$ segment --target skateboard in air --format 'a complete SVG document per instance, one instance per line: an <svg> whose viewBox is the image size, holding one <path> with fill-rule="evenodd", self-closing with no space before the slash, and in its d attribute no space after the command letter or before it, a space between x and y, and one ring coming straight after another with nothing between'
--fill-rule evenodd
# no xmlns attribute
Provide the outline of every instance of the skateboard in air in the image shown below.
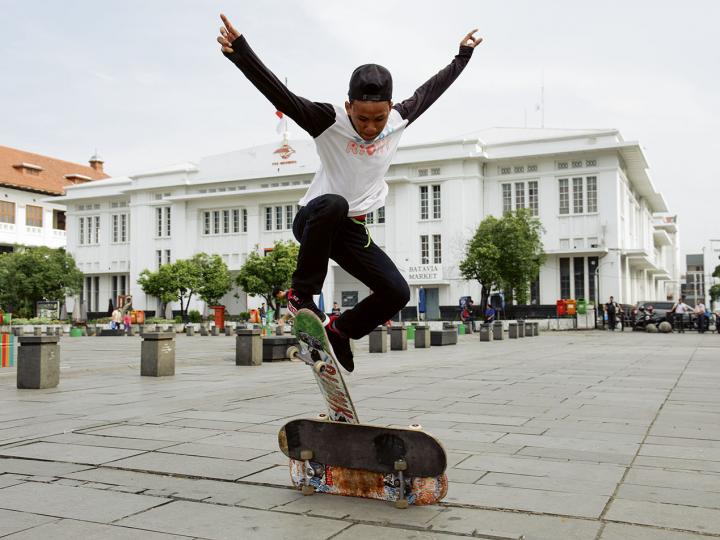
<svg viewBox="0 0 720 540"><path fill-rule="evenodd" d="M357 414L326 333L324 326L316 314L307 309L300 309L294 317L293 332L298 341L298 346L292 346L288 348L287 354L289 358L301 360L313 368L313 373L323 396L326 402L329 418L334 421L353 423L358 423Z"/></svg>
<svg viewBox="0 0 720 540"><path fill-rule="evenodd" d="M438 503L447 493L448 482L445 473L447 458L442 445L434 438L417 427L401 429L355 423L335 422L325 419L299 419L288 422L280 431L278 437L281 451L290 458L291 481L307 495L317 492L393 501L397 508L405 508L409 505L426 505Z"/></svg>

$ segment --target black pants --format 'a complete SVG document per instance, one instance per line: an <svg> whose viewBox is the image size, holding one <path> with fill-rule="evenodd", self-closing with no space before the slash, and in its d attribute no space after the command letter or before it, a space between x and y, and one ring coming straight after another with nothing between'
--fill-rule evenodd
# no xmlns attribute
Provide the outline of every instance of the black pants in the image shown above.
<svg viewBox="0 0 720 540"><path fill-rule="evenodd" d="M347 216L349 203L341 196L329 194L313 199L297 213L293 225L293 235L301 243L296 270L293 275L292 286L300 295L308 296L320 293L327 273L328 259L332 259L371 290L371 294L352 309L343 312L335 324L338 329L352 339L358 339L368 334L375 328L388 320L408 303L410 296L409 286L393 262L374 242L370 241L367 230L362 223L357 223Z"/></svg>
<svg viewBox="0 0 720 540"><path fill-rule="evenodd" d="M705 314L698 314L696 319L697 323L698 332L700 333L704 333L705 331L706 318Z"/></svg>
<svg viewBox="0 0 720 540"><path fill-rule="evenodd" d="M675 313L674 316L675 327L679 333L683 333L685 332L684 323L684 314L680 313Z"/></svg>
<svg viewBox="0 0 720 540"><path fill-rule="evenodd" d="M616 314L613 312L608 312L608 323L609 329L614 331L616 327L616 321L617 323Z"/></svg>

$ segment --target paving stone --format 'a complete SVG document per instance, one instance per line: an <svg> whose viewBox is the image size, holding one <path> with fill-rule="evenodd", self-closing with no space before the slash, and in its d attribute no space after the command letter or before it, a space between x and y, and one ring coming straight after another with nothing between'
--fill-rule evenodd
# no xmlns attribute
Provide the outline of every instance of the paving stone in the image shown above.
<svg viewBox="0 0 720 540"><path fill-rule="evenodd" d="M36 527L46 523L56 521L56 518L18 511L13 511L0 509L0 538L13 533Z"/></svg>
<svg viewBox="0 0 720 540"><path fill-rule="evenodd" d="M137 495L87 489L83 487L72 487L53 484L27 483L6 488L0 491L0 508L40 514L99 522L109 522L165 503L162 499Z"/></svg>
<svg viewBox="0 0 720 540"><path fill-rule="evenodd" d="M92 435L99 435L112 436L124 438L135 438L139 439L184 442L200 440L222 433L218 430L149 425L121 425L111 427L96 429L91 432Z"/></svg>
<svg viewBox="0 0 720 540"><path fill-rule="evenodd" d="M0 458L0 472L9 473L17 473L23 475L41 474L51 476L58 476L82 470L87 469L88 465L81 465L58 462L47 462L23 459L7 458Z"/></svg>
<svg viewBox="0 0 720 540"><path fill-rule="evenodd" d="M114 461L112 467L142 471L150 471L199 477L204 478L212 478L226 480L235 480L258 472L268 467L266 464L223 459L150 452L130 458Z"/></svg>
<svg viewBox="0 0 720 540"><path fill-rule="evenodd" d="M341 521L301 516L236 507L227 507L182 501L178 501L117 521L117 525L169 533L191 535L213 540L233 540L238 538L271 539L328 538L346 528L348 524Z"/></svg>
<svg viewBox="0 0 720 540"><path fill-rule="evenodd" d="M634 524L643 524L652 526L713 534L720 534L720 510L699 508L668 504L620 499L614 499L605 518L610 521L616 521Z"/></svg>
<svg viewBox="0 0 720 540"><path fill-rule="evenodd" d="M115 448L110 448L78 445L38 442L6 449L0 449L0 455L7 457L14 457L51 460L58 462L66 462L96 465L139 454L140 451Z"/></svg>
<svg viewBox="0 0 720 540"><path fill-rule="evenodd" d="M106 447L112 448L150 451L155 450L169 446L175 443L169 441L160 441L132 438L134 439L110 436L102 436L83 433L68 433L42 438L44 442Z"/></svg>
<svg viewBox="0 0 720 540"><path fill-rule="evenodd" d="M712 473L704 473L684 471L674 471L636 467L628 472L624 483L651 486L670 487L674 488L711 491L720 493L720 474Z"/></svg>
<svg viewBox="0 0 720 540"><path fill-rule="evenodd" d="M251 460L259 457L268 454L267 450L250 449L239 447L228 447L217 444L185 443L164 448L160 451L163 453L169 453L182 455L217 458L245 461Z"/></svg>
<svg viewBox="0 0 720 540"><path fill-rule="evenodd" d="M599 540L707 540L708 536L686 532L664 530L652 527L639 526L635 526L613 523L607 523Z"/></svg>
<svg viewBox="0 0 720 540"><path fill-rule="evenodd" d="M144 531L140 533L135 529L116 526L99 524L73 520L64 519L43 525L6 537L11 540L43 540L47 539L60 540L136 540L141 536L143 540L187 540L187 536L180 536Z"/></svg>
<svg viewBox="0 0 720 540"><path fill-rule="evenodd" d="M366 540L370 538L374 540L438 540L438 535L433 532L424 532L416 530L411 530L394 527L383 527L371 525L363 525L359 524L350 526L332 539L337 540Z"/></svg>
<svg viewBox="0 0 720 540"><path fill-rule="evenodd" d="M25 479L12 478L7 475L0 475L0 489L25 482Z"/></svg>
<svg viewBox="0 0 720 540"><path fill-rule="evenodd" d="M689 489L680 489L669 487L635 485L626 483L620 486L616 496L622 499L628 499L632 500L664 503L699 507L720 509L720 491L712 492Z"/></svg>
<svg viewBox="0 0 720 540"><path fill-rule="evenodd" d="M599 522L569 518L534 515L479 509L449 508L430 521L431 530L441 532L469 535L474 533L481 534L514 537L524 536L525 540L586 540L595 538L600 526ZM437 538L445 538L439 534Z"/></svg>

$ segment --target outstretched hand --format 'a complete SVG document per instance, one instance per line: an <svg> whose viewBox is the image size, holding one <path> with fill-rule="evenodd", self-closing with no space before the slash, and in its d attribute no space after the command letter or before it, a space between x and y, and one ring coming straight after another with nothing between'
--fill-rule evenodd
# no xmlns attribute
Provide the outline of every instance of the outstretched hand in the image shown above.
<svg viewBox="0 0 720 540"><path fill-rule="evenodd" d="M480 37L475 38L474 35L478 30L477 28L469 32L461 41L460 46L468 46L474 48L480 44L484 38Z"/></svg>
<svg viewBox="0 0 720 540"><path fill-rule="evenodd" d="M221 45L221 49L223 53L230 53L234 52L231 45L241 34L235 29L225 15L221 13L220 17L223 22L224 26L220 28L220 34L217 38L217 40Z"/></svg>

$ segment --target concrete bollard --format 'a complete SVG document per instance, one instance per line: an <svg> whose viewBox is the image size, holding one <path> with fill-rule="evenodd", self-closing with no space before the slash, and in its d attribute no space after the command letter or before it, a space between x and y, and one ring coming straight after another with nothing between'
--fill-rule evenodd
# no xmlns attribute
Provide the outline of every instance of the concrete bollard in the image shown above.
<svg viewBox="0 0 720 540"><path fill-rule="evenodd" d="M493 340L503 340L504 338L503 325L502 321L495 321L492 323L493 335Z"/></svg>
<svg viewBox="0 0 720 540"><path fill-rule="evenodd" d="M55 336L58 337L62 337L63 333L63 328L60 326L55 329Z"/></svg>
<svg viewBox="0 0 720 540"><path fill-rule="evenodd" d="M281 325L279 324L275 326L275 332L274 332L276 336L284 336L284 325Z"/></svg>
<svg viewBox="0 0 720 540"><path fill-rule="evenodd" d="M391 350L407 350L407 335L406 330L404 326L392 326L391 329Z"/></svg>
<svg viewBox="0 0 720 540"><path fill-rule="evenodd" d="M190 337L194 336L194 328L192 325L188 324L185 328L185 330L186 336Z"/></svg>
<svg viewBox="0 0 720 540"><path fill-rule="evenodd" d="M175 374L175 334L171 332L147 332L143 334L143 340L141 346L141 375L158 377L161 376L171 376Z"/></svg>
<svg viewBox="0 0 720 540"><path fill-rule="evenodd" d="M533 337L534 337L538 336L540 331L539 326L539 322L533 322Z"/></svg>
<svg viewBox="0 0 720 540"><path fill-rule="evenodd" d="M86 328L87 335L90 336L94 336L96 335L96 331L99 336L99 333L101 332L97 332L97 329L94 325L88 325Z"/></svg>
<svg viewBox="0 0 720 540"><path fill-rule="evenodd" d="M224 332L226 336L231 336L234 334L233 330L235 329L231 326L232 325L226 324L224 328Z"/></svg>
<svg viewBox="0 0 720 540"><path fill-rule="evenodd" d="M518 324L515 322L510 322L508 326L508 331L509 329L508 335L509 339L517 339L518 337Z"/></svg>
<svg viewBox="0 0 720 540"><path fill-rule="evenodd" d="M253 366L262 365L263 349L262 342L261 329L236 329L236 357L235 364L239 366Z"/></svg>
<svg viewBox="0 0 720 540"><path fill-rule="evenodd" d="M525 336L525 322L523 321L517 321L517 330L518 338L524 338Z"/></svg>
<svg viewBox="0 0 720 540"><path fill-rule="evenodd" d="M50 326L47 326L45 335L48 336L55 336L56 334L56 329Z"/></svg>
<svg viewBox="0 0 720 540"><path fill-rule="evenodd" d="M55 336L30 336L18 338L19 343L17 365L17 389L43 389L56 387L59 383L59 365L60 359L59 338Z"/></svg>
<svg viewBox="0 0 720 540"><path fill-rule="evenodd" d="M214 336L219 336L219 327L215 325L214 324L211 328L211 335Z"/></svg>
<svg viewBox="0 0 720 540"><path fill-rule="evenodd" d="M414 344L415 348L431 348L431 338L430 329L429 325L416 325L415 330L415 335Z"/></svg>
<svg viewBox="0 0 720 540"><path fill-rule="evenodd" d="M493 328L491 324L482 324L479 329L479 338L481 342L489 342L493 341Z"/></svg>
<svg viewBox="0 0 720 540"><path fill-rule="evenodd" d="M37 326L33 327L33 336L42 336L42 327L40 326Z"/></svg>
<svg viewBox="0 0 720 540"><path fill-rule="evenodd" d="M137 334L137 326L135 325L131 325L127 328L126 333L126 335L130 337L136 336Z"/></svg>
<svg viewBox="0 0 720 540"><path fill-rule="evenodd" d="M383 353L387 352L387 331L385 326L379 326L372 330L369 336L369 353Z"/></svg>
<svg viewBox="0 0 720 540"><path fill-rule="evenodd" d="M465 327L465 333L468 334L473 334L474 332L473 326L474 326L472 322L468 321L463 323Z"/></svg>
<svg viewBox="0 0 720 540"><path fill-rule="evenodd" d="M201 324L200 327L200 335L203 336L207 336L209 335L207 326L205 324Z"/></svg>

